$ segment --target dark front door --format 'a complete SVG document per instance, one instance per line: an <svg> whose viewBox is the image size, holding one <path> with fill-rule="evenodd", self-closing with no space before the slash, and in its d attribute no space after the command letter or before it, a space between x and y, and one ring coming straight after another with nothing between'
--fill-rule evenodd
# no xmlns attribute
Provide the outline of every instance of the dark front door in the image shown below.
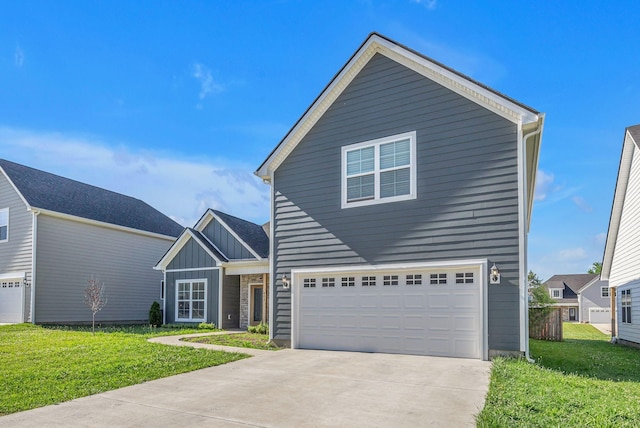
<svg viewBox="0 0 640 428"><path fill-rule="evenodd" d="M569 308L569 320L571 321L575 321L577 320L576 313L577 313L576 308Z"/></svg>
<svg viewBox="0 0 640 428"><path fill-rule="evenodd" d="M252 289L252 297L251 324L253 325L257 324L261 322L263 317L263 286L253 286Z"/></svg>

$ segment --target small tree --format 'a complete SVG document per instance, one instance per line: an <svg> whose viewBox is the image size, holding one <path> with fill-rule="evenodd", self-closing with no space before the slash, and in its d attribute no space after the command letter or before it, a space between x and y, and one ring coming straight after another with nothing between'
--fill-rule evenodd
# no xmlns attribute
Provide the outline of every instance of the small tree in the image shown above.
<svg viewBox="0 0 640 428"><path fill-rule="evenodd" d="M600 262L593 262L592 266L589 268L588 273L591 274L601 274L602 267L602 263Z"/></svg>
<svg viewBox="0 0 640 428"><path fill-rule="evenodd" d="M84 301L85 305L89 307L92 312L92 334L95 334L95 316L107 303L107 297L104 288L104 284L97 278L92 278L88 280L88 285L85 289L85 296Z"/></svg>
<svg viewBox="0 0 640 428"><path fill-rule="evenodd" d="M530 300L530 307L545 307L550 305L555 302L553 298L549 295L548 290L542 283L538 276L533 271L529 271L528 276L528 284Z"/></svg>
<svg viewBox="0 0 640 428"><path fill-rule="evenodd" d="M155 327L159 327L162 323L162 316L161 312L160 305L157 301L154 301L151 306L149 313L149 324Z"/></svg>

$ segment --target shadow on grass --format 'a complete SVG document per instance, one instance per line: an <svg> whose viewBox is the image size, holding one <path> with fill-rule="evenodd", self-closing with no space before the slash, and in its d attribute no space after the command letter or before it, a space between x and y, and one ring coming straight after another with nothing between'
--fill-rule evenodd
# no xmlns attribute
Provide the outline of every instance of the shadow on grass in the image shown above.
<svg viewBox="0 0 640 428"><path fill-rule="evenodd" d="M221 331L215 329L199 327L199 324L171 324L166 326L156 327L145 324L119 325L106 325L96 324L95 333L102 333L111 334L116 333L138 335L147 337L156 336L185 334L194 333L216 331ZM51 330L73 331L80 332L92 332L92 325L67 325L45 324L40 327Z"/></svg>
<svg viewBox="0 0 640 428"><path fill-rule="evenodd" d="M530 339L531 354L538 365L567 374L573 374L601 380L618 381L627 381L640 383L640 350L633 348L612 344L605 340L583 339L572 338L559 342L551 342Z"/></svg>

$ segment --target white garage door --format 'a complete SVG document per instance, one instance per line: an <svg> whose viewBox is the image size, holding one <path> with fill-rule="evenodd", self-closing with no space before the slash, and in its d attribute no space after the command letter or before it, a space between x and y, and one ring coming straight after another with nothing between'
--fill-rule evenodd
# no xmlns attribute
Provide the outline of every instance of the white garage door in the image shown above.
<svg viewBox="0 0 640 428"><path fill-rule="evenodd" d="M395 353L473 358L482 358L481 346L482 338L482 295L479 276L481 271L478 267L474 269L436 270L404 270L310 274L297 274L295 288L297 306L294 332L297 336L293 346L300 348Z"/></svg>
<svg viewBox="0 0 640 428"><path fill-rule="evenodd" d="M22 322L23 285L21 279L0 279L0 323L17 323Z"/></svg>
<svg viewBox="0 0 640 428"><path fill-rule="evenodd" d="M589 308L589 322L592 324L607 324L611 322L611 313L610 308Z"/></svg>

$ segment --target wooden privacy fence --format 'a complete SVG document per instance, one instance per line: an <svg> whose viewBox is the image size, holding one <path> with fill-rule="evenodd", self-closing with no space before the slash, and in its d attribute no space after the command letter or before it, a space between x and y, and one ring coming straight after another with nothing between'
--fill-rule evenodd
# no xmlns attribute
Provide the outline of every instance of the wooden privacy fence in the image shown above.
<svg viewBox="0 0 640 428"><path fill-rule="evenodd" d="M529 308L529 337L535 339L555 341L563 341L562 320L562 315L561 308L547 308Z"/></svg>

